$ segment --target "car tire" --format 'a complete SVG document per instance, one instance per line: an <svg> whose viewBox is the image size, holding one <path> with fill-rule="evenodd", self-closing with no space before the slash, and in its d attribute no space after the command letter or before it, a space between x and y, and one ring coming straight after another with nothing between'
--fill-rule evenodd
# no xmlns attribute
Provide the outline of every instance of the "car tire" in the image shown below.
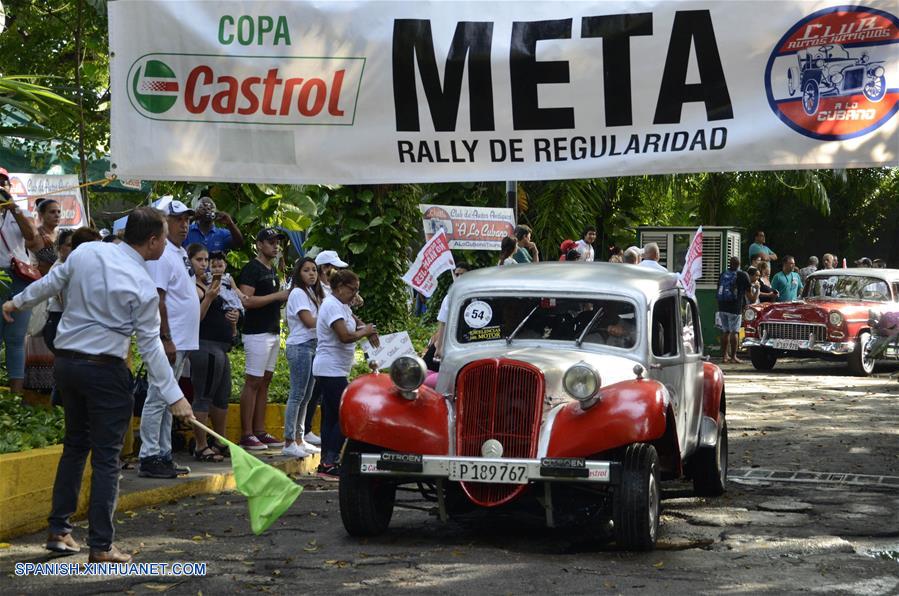
<svg viewBox="0 0 899 596"><path fill-rule="evenodd" d="M365 449L357 442L348 440L340 472L339 493L339 502L342 521L348 534L355 537L377 536L385 532L391 520L395 502L396 490L395 482L385 478L365 476L359 473L358 469L351 469L351 461L358 461L358 454L371 451Z"/></svg>
<svg viewBox="0 0 899 596"><path fill-rule="evenodd" d="M658 456L654 446L643 443L637 443L628 446L625 451L622 463L621 483L614 492L613 505L614 536L619 547L627 550L646 551L654 548L658 534L661 491L659 481Z"/></svg>
<svg viewBox="0 0 899 596"><path fill-rule="evenodd" d="M717 443L715 447L703 447L698 449L693 458L691 468L694 491L698 496L719 496L726 491L726 479L728 468L728 449L727 426L724 412L720 412L719 419Z"/></svg>
<svg viewBox="0 0 899 596"><path fill-rule="evenodd" d="M880 102L886 94L886 87L884 75L879 77L873 77L867 81L863 88L863 93L867 99L875 103Z"/></svg>
<svg viewBox="0 0 899 596"><path fill-rule="evenodd" d="M869 332L861 332L858 337L855 349L848 357L848 364L850 372L855 376L860 376L864 377L872 374L875 366L875 360L867 357L868 352L867 348L871 337Z"/></svg>
<svg viewBox="0 0 899 596"><path fill-rule="evenodd" d="M818 82L814 80L808 80L803 88L802 103L804 111L807 115L812 116L817 113L820 99L820 94Z"/></svg>
<svg viewBox="0 0 899 596"><path fill-rule="evenodd" d="M773 369L777 361L777 355L771 350L767 348L757 347L750 347L750 359L753 366L756 370L764 371L768 371Z"/></svg>

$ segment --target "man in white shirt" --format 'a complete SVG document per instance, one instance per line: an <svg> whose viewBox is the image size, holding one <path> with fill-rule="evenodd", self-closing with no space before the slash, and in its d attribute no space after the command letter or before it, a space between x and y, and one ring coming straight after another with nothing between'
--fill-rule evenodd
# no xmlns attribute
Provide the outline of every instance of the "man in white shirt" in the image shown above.
<svg viewBox="0 0 899 596"><path fill-rule="evenodd" d="M659 263L660 251L658 244L654 242L649 242L643 248L643 255L639 265L651 269L667 273L667 269Z"/></svg>
<svg viewBox="0 0 899 596"><path fill-rule="evenodd" d="M433 358L438 361L442 360L444 339L446 324L449 314L449 289L441 302L436 320L438 321L438 328L431 340L431 344L435 346L435 352ZM454 280L471 270L471 265L465 262L458 262L453 272L453 278Z"/></svg>
<svg viewBox="0 0 899 596"><path fill-rule="evenodd" d="M583 232L581 239L576 242L576 250L580 253L582 261L589 262L593 262L595 258L595 250L593 245L597 236L597 232L595 226L586 226Z"/></svg>
<svg viewBox="0 0 899 596"><path fill-rule="evenodd" d="M159 298L160 338L176 379L181 376L188 353L199 348L200 303L194 281L188 272L189 261L182 244L187 234L190 218L195 213L180 201L173 200L164 206L164 212L167 216L168 238L164 251L159 260L148 262L147 269L155 283ZM141 443L139 476L154 478L173 478L190 472L189 468L175 464L172 455L171 433L172 429L172 416L160 391L151 385L142 411L140 429Z"/></svg>
<svg viewBox="0 0 899 596"><path fill-rule="evenodd" d="M176 417L193 418L191 406L183 396L169 366L159 338L158 298L144 263L159 258L165 247L166 223L162 215L149 208L138 208L131 213L125 232L125 242L119 245L90 242L78 247L65 261L3 306L3 317L8 320L15 311L31 308L52 296L62 293L66 307L59 324L56 338L55 381L65 409L65 435L63 451L57 470L49 526L48 549L66 554L78 552L81 548L71 535L73 528L69 518L75 513L86 457L92 451L92 481L88 516L89 528L90 562L129 562L131 557L112 546L114 531L113 516L118 488L119 469L118 460L132 413L131 377L125 362L133 335L148 371L149 381Z"/></svg>

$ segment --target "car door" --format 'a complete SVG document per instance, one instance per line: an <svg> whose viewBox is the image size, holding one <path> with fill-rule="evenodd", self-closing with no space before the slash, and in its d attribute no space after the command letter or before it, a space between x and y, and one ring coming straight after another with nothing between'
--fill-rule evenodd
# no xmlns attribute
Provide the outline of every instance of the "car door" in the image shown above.
<svg viewBox="0 0 899 596"><path fill-rule="evenodd" d="M651 358L650 367L650 377L662 383L667 389L671 397L681 454L685 454L684 448L689 427L683 394L684 381L682 336L680 326L678 292L675 290L659 296L652 305L649 329Z"/></svg>
<svg viewBox="0 0 899 596"><path fill-rule="evenodd" d="M700 319L696 302L682 292L679 292L680 306L679 310L682 338L684 386L683 391L687 443L681 445L686 452L692 452L698 442L703 410L704 366Z"/></svg>

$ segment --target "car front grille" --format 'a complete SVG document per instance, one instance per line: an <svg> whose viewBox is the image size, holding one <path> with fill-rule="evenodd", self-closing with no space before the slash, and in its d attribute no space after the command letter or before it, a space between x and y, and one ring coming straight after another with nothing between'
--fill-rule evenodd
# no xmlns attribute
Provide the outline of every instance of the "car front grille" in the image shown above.
<svg viewBox="0 0 899 596"><path fill-rule="evenodd" d="M456 385L457 401L456 451L458 455L480 457L482 445L489 439L495 439L503 445L503 457L516 458L534 458L536 454L544 391L544 378L542 372L531 364L505 359L488 359L470 363L459 372ZM511 501L524 491L527 485L462 482L463 490L474 503L483 506L497 506Z"/></svg>
<svg viewBox="0 0 899 596"><path fill-rule="evenodd" d="M767 334L767 339L786 339L808 341L810 333L814 333L814 340L817 342L824 342L827 338L827 330L825 325L801 323L771 322L761 323L759 330L759 335L764 338Z"/></svg>

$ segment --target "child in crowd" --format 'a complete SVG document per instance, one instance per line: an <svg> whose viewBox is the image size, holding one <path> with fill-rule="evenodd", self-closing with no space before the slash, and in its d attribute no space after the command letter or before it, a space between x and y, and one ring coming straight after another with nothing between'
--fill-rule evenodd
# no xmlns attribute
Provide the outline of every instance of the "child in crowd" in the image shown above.
<svg viewBox="0 0 899 596"><path fill-rule="evenodd" d="M242 302L245 296L236 285L232 277L226 271L227 266L223 252L213 252L209 254L209 271L207 274L206 284L211 284L213 275L218 274L222 274L219 296L221 296L226 310L235 310L239 312L240 316L244 316L244 308ZM233 335L237 336L237 323L233 323Z"/></svg>

